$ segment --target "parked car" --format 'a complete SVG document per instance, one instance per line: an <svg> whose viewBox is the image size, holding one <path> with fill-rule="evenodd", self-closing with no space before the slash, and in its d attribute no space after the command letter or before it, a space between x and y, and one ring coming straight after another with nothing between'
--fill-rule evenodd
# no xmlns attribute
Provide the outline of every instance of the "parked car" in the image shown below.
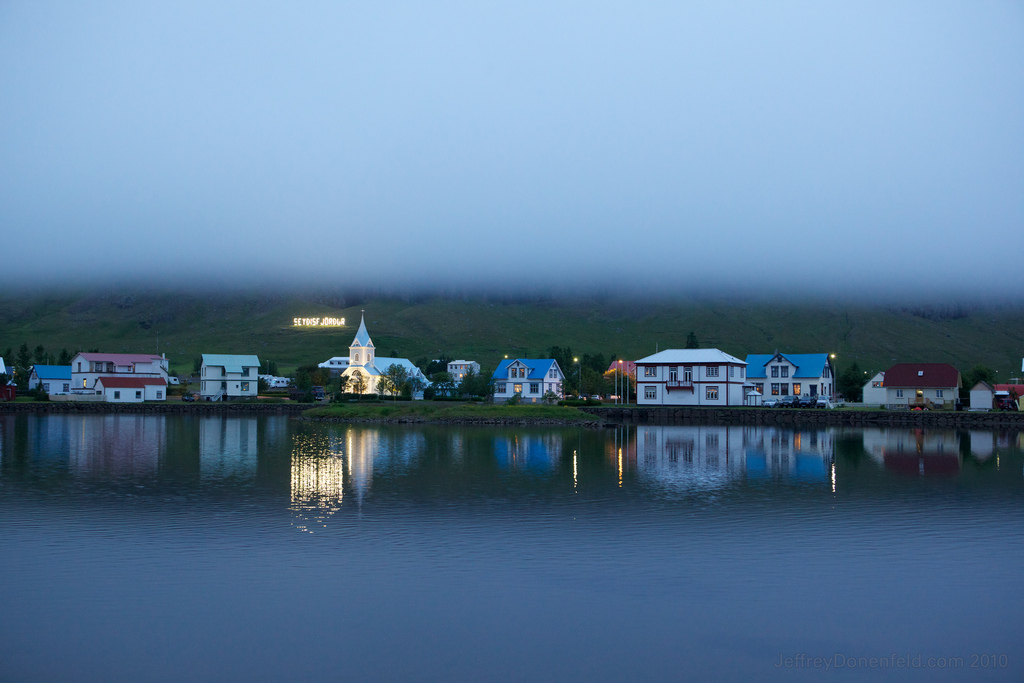
<svg viewBox="0 0 1024 683"><path fill-rule="evenodd" d="M797 403L798 407L803 408L811 408L815 407L816 403L816 396L807 395L803 395L799 397Z"/></svg>
<svg viewBox="0 0 1024 683"><path fill-rule="evenodd" d="M778 398L767 398L762 401L762 407L772 408L777 407L778 403Z"/></svg>
<svg viewBox="0 0 1024 683"><path fill-rule="evenodd" d="M798 398L795 396L784 396L779 399L778 407L782 407L789 408L796 407Z"/></svg>
<svg viewBox="0 0 1024 683"><path fill-rule="evenodd" d="M178 377L174 376L169 376L167 380L168 385L179 385L180 381Z"/></svg>
<svg viewBox="0 0 1024 683"><path fill-rule="evenodd" d="M815 407L818 408L832 409L834 407L831 401L827 397L823 396L819 396L815 403Z"/></svg>
<svg viewBox="0 0 1024 683"><path fill-rule="evenodd" d="M312 391L313 397L315 401L321 401L325 400L326 396L325 388L322 386L313 386Z"/></svg>
<svg viewBox="0 0 1024 683"><path fill-rule="evenodd" d="M196 401L196 396L192 393L186 393L182 395L182 401L187 402L192 402Z"/></svg>

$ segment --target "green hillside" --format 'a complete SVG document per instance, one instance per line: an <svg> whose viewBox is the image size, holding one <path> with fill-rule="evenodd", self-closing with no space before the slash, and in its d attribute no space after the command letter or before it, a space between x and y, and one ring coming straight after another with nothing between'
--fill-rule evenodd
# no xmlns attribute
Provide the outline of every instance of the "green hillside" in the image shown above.
<svg viewBox="0 0 1024 683"><path fill-rule="evenodd" d="M1024 348L1024 305L951 307L874 306L822 301L777 303L690 297L656 302L595 296L560 299L487 296L388 296L305 293L120 292L9 294L0 297L0 354L23 344L44 346L47 351L98 349L111 352L165 352L177 372L190 372L193 358L200 353L252 353L277 362L284 373L301 364L320 362L334 355L346 355L362 308L380 357L392 353L414 359L444 355L477 360L485 367L492 367L504 356L538 356L552 345L571 346L575 353L600 353L633 359L667 348L684 347L687 333L694 330L702 346L713 346L740 357L760 351L835 352L840 369L856 360L866 370L884 369L895 362L950 362L965 370L980 362L998 370L1000 378L1019 376ZM346 328L293 328L293 317L346 317Z"/></svg>

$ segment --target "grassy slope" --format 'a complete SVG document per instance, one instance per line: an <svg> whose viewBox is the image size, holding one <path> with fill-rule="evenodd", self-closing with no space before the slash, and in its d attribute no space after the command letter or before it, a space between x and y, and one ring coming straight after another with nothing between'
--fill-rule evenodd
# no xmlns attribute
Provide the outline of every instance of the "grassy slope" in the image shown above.
<svg viewBox="0 0 1024 683"><path fill-rule="evenodd" d="M597 352L634 359L661 349L684 346L687 333L694 329L703 346L714 346L741 357L749 353L779 350L796 352L835 351L841 368L854 359L867 369L883 369L893 363L918 361L951 362L964 369L981 362L999 370L1001 377L1018 376L1024 347L1024 306L975 308L965 318L949 321L928 320L895 307L853 306L823 302L778 304L688 299L656 303L595 298L557 301L505 302L483 298L371 298L349 302L336 295L260 294L96 293L0 296L0 348L42 344L49 350L98 348L114 352L155 352L166 351L176 372L190 372L192 358L202 352L254 353L278 362L283 371L346 353L362 307L367 309L367 323L380 357L393 351L412 359L446 353L493 367L504 355L537 356L552 344L571 346L576 353ZM346 316L350 325L341 329L302 330L290 327L292 316Z"/></svg>

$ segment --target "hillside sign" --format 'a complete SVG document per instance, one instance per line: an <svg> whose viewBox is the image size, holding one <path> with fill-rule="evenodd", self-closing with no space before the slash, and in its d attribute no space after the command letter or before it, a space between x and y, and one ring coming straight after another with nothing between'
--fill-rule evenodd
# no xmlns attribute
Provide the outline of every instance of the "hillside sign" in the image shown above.
<svg viewBox="0 0 1024 683"><path fill-rule="evenodd" d="M324 317L308 318L299 318L293 318L293 327L343 327L345 324L345 318Z"/></svg>

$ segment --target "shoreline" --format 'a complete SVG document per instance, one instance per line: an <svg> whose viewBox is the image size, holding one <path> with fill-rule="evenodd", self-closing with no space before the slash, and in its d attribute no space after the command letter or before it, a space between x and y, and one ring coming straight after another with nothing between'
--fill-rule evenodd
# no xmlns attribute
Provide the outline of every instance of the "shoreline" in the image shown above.
<svg viewBox="0 0 1024 683"><path fill-rule="evenodd" d="M709 425L732 426L824 427L917 427L975 429L1024 429L1024 413L992 412L813 410L766 408L737 408L604 406L574 407L443 403L351 404L253 403L142 403L0 402L0 415L98 414L189 415L286 415L304 420L336 423L525 426L582 426L592 428L626 425Z"/></svg>

